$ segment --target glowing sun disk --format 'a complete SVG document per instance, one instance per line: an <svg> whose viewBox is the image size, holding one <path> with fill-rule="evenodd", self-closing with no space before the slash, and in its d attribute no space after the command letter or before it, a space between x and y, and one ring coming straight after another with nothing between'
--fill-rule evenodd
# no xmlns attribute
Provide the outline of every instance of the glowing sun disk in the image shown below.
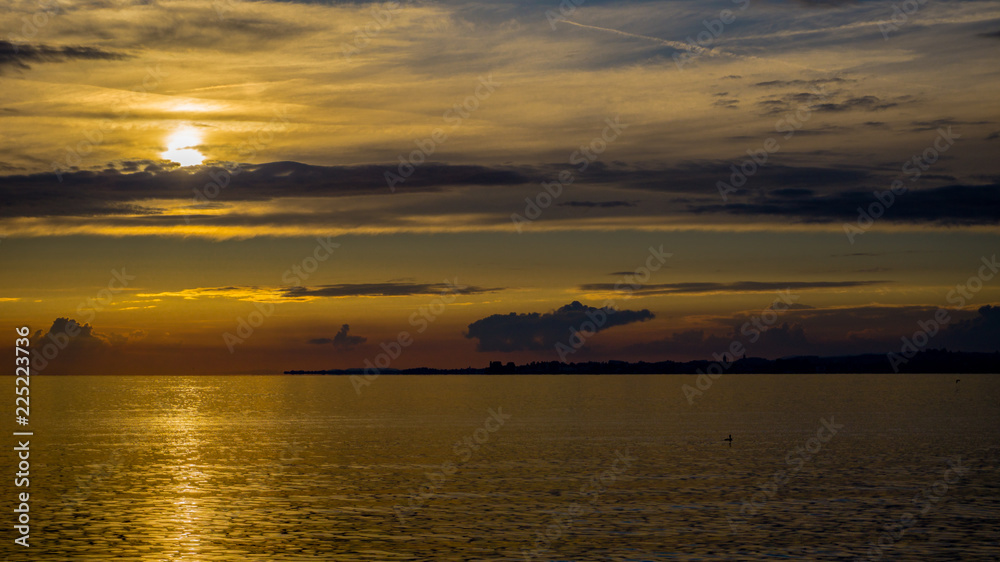
<svg viewBox="0 0 1000 562"><path fill-rule="evenodd" d="M167 140L167 150L161 153L162 158L175 162L183 166L188 166L199 165L205 160L205 156L196 148L202 141L200 133L196 130L190 127L186 127L177 130L170 135Z"/></svg>

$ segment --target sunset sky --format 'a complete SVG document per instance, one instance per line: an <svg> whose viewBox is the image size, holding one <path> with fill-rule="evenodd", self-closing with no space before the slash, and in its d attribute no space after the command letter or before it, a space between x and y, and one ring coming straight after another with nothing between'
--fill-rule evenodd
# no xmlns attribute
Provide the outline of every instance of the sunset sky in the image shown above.
<svg viewBox="0 0 1000 562"><path fill-rule="evenodd" d="M1000 247L1000 3L979 1L576 1L411 1L383 3L322 1L12 0L0 12L0 316L6 327L29 325L42 347L68 324L86 325L43 373L207 374L360 367L405 331L413 339L390 366L484 367L489 361L559 360L556 347L601 306L619 310L566 360L705 360L740 339L751 356L893 352L942 306L952 319L927 346L994 352L1000 333L1000 280L990 268ZM795 301L752 343L740 327L763 313L786 288ZM249 333L239 326L250 317L263 320ZM879 216L859 218L859 207Z"/></svg>

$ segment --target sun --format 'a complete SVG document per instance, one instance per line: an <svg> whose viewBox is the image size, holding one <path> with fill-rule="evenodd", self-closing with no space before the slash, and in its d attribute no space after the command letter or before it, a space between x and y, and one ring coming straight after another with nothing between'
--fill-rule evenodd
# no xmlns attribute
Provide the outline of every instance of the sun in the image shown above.
<svg viewBox="0 0 1000 562"><path fill-rule="evenodd" d="M175 162L183 166L192 166L201 164L205 160L205 156L196 148L202 141L200 132L193 128L189 127L183 127L173 132L167 139L167 150L161 153L162 158Z"/></svg>

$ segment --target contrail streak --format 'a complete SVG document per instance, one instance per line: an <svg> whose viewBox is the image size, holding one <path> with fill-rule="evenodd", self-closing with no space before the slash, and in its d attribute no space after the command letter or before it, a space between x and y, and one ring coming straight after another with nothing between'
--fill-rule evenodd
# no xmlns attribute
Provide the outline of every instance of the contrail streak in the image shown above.
<svg viewBox="0 0 1000 562"><path fill-rule="evenodd" d="M607 28L583 24L565 19L559 21L583 28L598 30L618 34L624 36L652 41L672 48L696 53L700 55L716 56L720 55L733 56L738 56L731 53L720 51L716 49L708 49L697 45L680 42L661 39L660 38L631 33L611 28Z"/></svg>

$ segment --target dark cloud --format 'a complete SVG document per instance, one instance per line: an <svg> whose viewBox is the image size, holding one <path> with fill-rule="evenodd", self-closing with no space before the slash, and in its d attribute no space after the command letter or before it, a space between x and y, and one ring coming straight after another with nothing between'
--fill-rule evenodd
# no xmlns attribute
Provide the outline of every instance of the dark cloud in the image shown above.
<svg viewBox="0 0 1000 562"><path fill-rule="evenodd" d="M879 220L915 223L931 223L943 225L997 224L1000 220L1000 184L978 186L956 185L909 191L895 197L894 202ZM793 217L803 222L819 222L842 221L853 224L857 220L859 207L866 209L876 200L870 191L850 191L808 198L791 199L763 196L751 202L701 205L689 205L690 210L697 213L724 213L740 215L757 215Z"/></svg>
<svg viewBox="0 0 1000 562"><path fill-rule="evenodd" d="M757 106L761 109L760 115L766 116L784 114L803 109L815 107L816 102L826 98L828 96L822 96L818 90L814 92L799 92L786 94L777 98L764 99L757 102Z"/></svg>
<svg viewBox="0 0 1000 562"><path fill-rule="evenodd" d="M658 359L676 358L691 359L710 359L713 353L722 353L729 349L732 340L724 336L708 334L703 330L693 329L674 333L658 340L629 344L623 351L630 355L652 357Z"/></svg>
<svg viewBox="0 0 1000 562"><path fill-rule="evenodd" d="M113 332L99 332L89 323L82 324L70 317L57 317L47 330L37 330L31 335L32 370L54 375L101 375L113 372L149 373L159 370L161 366L150 363L149 358L136 350L142 348L147 332L142 329L132 329L121 333Z"/></svg>
<svg viewBox="0 0 1000 562"><path fill-rule="evenodd" d="M794 0L795 3L809 8L828 8L841 7L851 5L856 5L862 2L864 0Z"/></svg>
<svg viewBox="0 0 1000 562"><path fill-rule="evenodd" d="M943 127L969 125L980 125L991 124L992 121L981 120L977 121L967 121L951 118L939 118L941 119L915 121L911 122L912 127L910 130L914 132L930 131Z"/></svg>
<svg viewBox="0 0 1000 562"><path fill-rule="evenodd" d="M870 111L878 111L898 106L898 102L891 102L880 99L877 96L868 95L864 96L849 98L841 102L833 103L822 103L811 106L812 110L818 112L838 112L855 110Z"/></svg>
<svg viewBox="0 0 1000 562"><path fill-rule="evenodd" d="M641 189L660 192L705 194L707 190L716 195L715 184L721 180L728 180L732 173L731 166L740 162L720 161L716 162L699 161L684 163L668 168L622 167L602 165L597 161L587 171L588 182L609 184L631 189ZM798 188L807 187L826 188L861 184L872 181L883 182L869 171L846 167L792 166L769 163L765 166L759 167L751 180L756 189Z"/></svg>
<svg viewBox="0 0 1000 562"><path fill-rule="evenodd" d="M465 286L446 283L404 283L390 282L388 283L368 283L327 285L310 288L297 286L286 289L282 295L289 298L312 297L388 296L400 296L446 294L459 294L468 295L502 291L502 288L486 288L474 286Z"/></svg>
<svg viewBox="0 0 1000 562"><path fill-rule="evenodd" d="M222 167L178 168L166 162L130 160L114 162L103 171L78 171L4 176L0 186L0 217L85 217L143 215L150 221L184 221L180 215L158 215L158 209L137 206L139 202L154 199L191 202L191 219L210 221L217 226L243 225L264 220L273 223L313 220L300 214L249 217L230 214L195 216L200 209L213 209L231 201L265 201L281 197L306 197L329 198L390 193L383 176L390 166L315 166L292 162L277 162L239 167L233 176ZM664 168L597 162L587 169L588 184L676 193L706 194L721 179L729 178L731 162L690 162ZM397 192L442 192L467 186L518 186L546 182L565 167L565 163L530 167L455 165L424 163L405 182L396 186ZM875 177L869 172L852 168L799 167L770 164L759 169L753 178L754 188L769 189L812 187L819 189L862 183ZM636 206L636 202L614 199L606 201L568 201L562 207L625 208ZM195 199L195 192L213 196Z"/></svg>
<svg viewBox="0 0 1000 562"><path fill-rule="evenodd" d="M113 170L66 172L59 183L56 174L7 175L0 184L0 217L86 217L93 222L101 216L108 227L190 225L228 227L279 225L372 225L387 221L387 212L377 207L348 213L277 210L264 214L250 214L226 207L228 202L302 197L329 198L390 193L383 177L389 166L313 166L288 161L246 166L230 177L221 166L177 169L153 161L117 161ZM730 180L736 161L693 161L666 167L597 161L587 169L587 184L599 189L644 190L685 196L672 200L671 213L777 216L793 217L804 222L845 221L856 219L858 206L866 207L874 201L870 189L886 190L895 177L874 168L839 166L793 166L770 162L758 168L746 185L732 192L725 205L718 197L717 183ZM931 180L954 181L948 174L921 175L922 189L902 194L885 216L891 220L955 225L996 223L999 184L980 186L932 186ZM481 166L426 163L396 190L429 193L477 187L512 187L537 185L565 169L565 165L517 166ZM572 208L602 210L623 215L641 206L610 191L608 200L566 201L558 207L565 213ZM153 199L185 203L190 216L166 213L144 204ZM418 225L420 209L431 210L429 206L405 208L403 213L390 215L396 226ZM468 213L477 201L433 208L439 213ZM195 189L202 193L216 181L225 185L212 198L195 200ZM505 191L496 189L499 198Z"/></svg>
<svg viewBox="0 0 1000 562"><path fill-rule="evenodd" d="M977 317L965 320L953 321L933 340L933 347L946 347L954 350L977 351L991 352L1000 350L1000 306L985 305L979 308Z"/></svg>
<svg viewBox="0 0 1000 562"><path fill-rule="evenodd" d="M486 352L509 352L529 350L539 350L552 351L557 343L567 343L575 330L579 330L587 322L594 324L597 332L616 326L639 322L654 318L654 314L648 310L617 310L605 307L595 308L575 301L556 310L542 314L538 313L517 314L512 312L506 315L496 314L476 321L469 325L466 337L470 339L478 339L477 351Z"/></svg>
<svg viewBox="0 0 1000 562"><path fill-rule="evenodd" d="M896 251L872 252L860 252L840 253L830 254L830 257L880 257L895 254L917 254L926 253L926 250L898 250Z"/></svg>
<svg viewBox="0 0 1000 562"><path fill-rule="evenodd" d="M334 337L332 343L334 347L345 350L350 350L367 341L367 337L357 336L353 336L348 333L350 328L348 324L344 324Z"/></svg>
<svg viewBox="0 0 1000 562"><path fill-rule="evenodd" d="M758 87L791 87L814 86L826 84L845 83L854 82L854 80L850 80L838 77L833 78L806 80L797 79L793 80L774 80L755 83L754 85Z"/></svg>
<svg viewBox="0 0 1000 562"><path fill-rule="evenodd" d="M831 113L853 111L865 111L870 112L879 111L916 101L912 96L899 96L890 100L880 98L873 95L850 95L843 91L826 92L822 88L823 83L835 83L837 79L830 80L804 81L800 84L796 81L776 81L759 83L758 85L774 84L791 85L813 85L814 90L794 92L768 98L757 102L763 116L767 116L799 112L805 109L819 113Z"/></svg>
<svg viewBox="0 0 1000 562"><path fill-rule="evenodd" d="M767 317L760 312L749 312L707 320L716 325L716 329L699 329L677 332L655 340L635 343L624 348L622 352L657 359L711 359L712 355L726 352L734 341L741 342L750 357L776 358L799 355L818 355L831 356L868 353L881 354L899 350L902 345L901 335L909 337L920 328L919 322L933 318L937 310L934 306L867 306L843 308L817 308L795 302L782 312L777 322L770 326L759 322ZM949 310L950 324L929 340L928 348L946 348L954 350L991 352L997 350L1000 340L1000 306L983 306L977 314L970 311Z"/></svg>
<svg viewBox="0 0 1000 562"><path fill-rule="evenodd" d="M741 334L735 328L732 334L726 335L709 334L702 330L689 330L672 334L662 339L629 345L626 349L628 353L650 357L716 360L724 356L727 360L740 359L732 356L730 350L733 342L737 341L742 344L748 356L772 358L810 354L818 347L807 338L804 326L785 322L756 332L751 332L751 336Z"/></svg>
<svg viewBox="0 0 1000 562"><path fill-rule="evenodd" d="M599 202L589 201L567 201L569 202L560 203L556 206L595 208L634 207L636 204L625 201L603 201Z"/></svg>
<svg viewBox="0 0 1000 562"><path fill-rule="evenodd" d="M48 331L43 334L43 330L37 330L33 336L43 346L46 340L51 341L61 340L64 335L79 346L98 346L107 344L106 338L100 337L93 331L93 327L89 324L80 324L74 319L63 317L56 318Z"/></svg>
<svg viewBox="0 0 1000 562"><path fill-rule="evenodd" d="M66 46L58 47L41 44L17 44L6 41L0 41L0 73L6 67L25 69L30 69L30 63L63 62L75 60L122 60L128 57L123 54L85 46Z"/></svg>
<svg viewBox="0 0 1000 562"><path fill-rule="evenodd" d="M349 335L350 326L344 323L341 328L333 338L317 338L308 340L308 344L323 345L331 345L340 350L347 351L352 350L361 344L367 341L367 337Z"/></svg>
<svg viewBox="0 0 1000 562"><path fill-rule="evenodd" d="M61 174L45 173L5 176L0 189L0 216L40 217L45 216L85 216L151 213L156 211L142 211L129 204L144 199L194 200L194 192L205 193L205 185L223 185L211 202L268 200L277 197L331 197L381 193L390 194L384 174L393 168L375 165L355 166L314 166L292 162L279 162L231 167L239 172L231 175L222 166L208 166L196 169L166 169L160 164L147 161L129 161L121 163L123 171L74 171ZM439 191L447 187L469 185L516 185L547 179L541 176L531 177L510 168L494 168L483 166L424 163L403 183L396 186L397 191Z"/></svg>
<svg viewBox="0 0 1000 562"><path fill-rule="evenodd" d="M770 282L742 281L729 283L707 282L695 282L637 285L604 283L584 284L579 287L580 291L595 292L618 292L644 296L657 295L685 294L726 293L738 293L776 292L787 290L804 290L846 288L859 287L883 284L889 281L862 281Z"/></svg>
<svg viewBox="0 0 1000 562"><path fill-rule="evenodd" d="M776 197L794 199L813 196L815 192L813 190L800 188L785 188L781 189L773 190L769 192L770 195Z"/></svg>
<svg viewBox="0 0 1000 562"><path fill-rule="evenodd" d="M111 348L111 338L105 335L96 333L90 324L79 324L74 318L60 317L55 319L47 331L38 330L31 336L32 359L32 370L42 372L60 374L76 374L79 366L85 364L89 367L91 363L107 356Z"/></svg>

